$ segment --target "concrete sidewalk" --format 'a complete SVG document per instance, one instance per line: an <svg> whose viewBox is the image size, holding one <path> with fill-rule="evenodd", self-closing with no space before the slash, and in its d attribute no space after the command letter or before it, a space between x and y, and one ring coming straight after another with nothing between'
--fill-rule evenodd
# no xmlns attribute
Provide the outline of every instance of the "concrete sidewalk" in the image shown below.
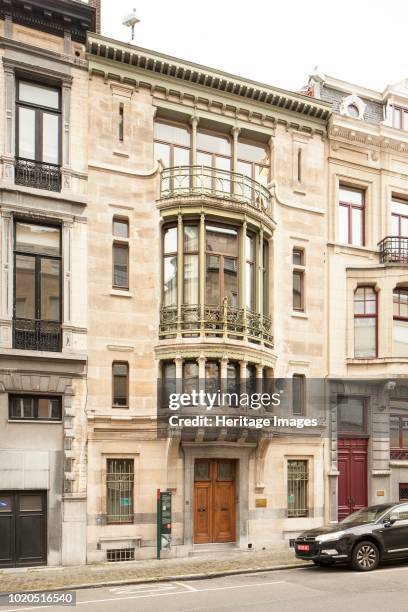
<svg viewBox="0 0 408 612"><path fill-rule="evenodd" d="M114 563L108 563L68 567L14 568L0 571L0 593L55 589L71 589L143 582L152 582L166 580L196 578L215 576L301 566L309 564L295 558L293 550L272 551L241 551L225 553L217 553L216 559L213 555L206 555L181 558Z"/></svg>

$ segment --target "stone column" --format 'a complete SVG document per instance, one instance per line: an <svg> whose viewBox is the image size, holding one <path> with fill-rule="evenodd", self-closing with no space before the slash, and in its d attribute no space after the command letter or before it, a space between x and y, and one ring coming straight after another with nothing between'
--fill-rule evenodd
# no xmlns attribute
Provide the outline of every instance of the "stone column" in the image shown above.
<svg viewBox="0 0 408 612"><path fill-rule="evenodd" d="M15 78L14 69L6 64L4 67L4 98L5 102L4 125L4 158L2 162L3 167L3 171L0 175L5 183L14 184L15 145Z"/></svg>
<svg viewBox="0 0 408 612"><path fill-rule="evenodd" d="M240 128L236 127L232 127L231 132L233 137L232 150L232 170L233 172L237 172L238 162L238 137L240 132Z"/></svg>
<svg viewBox="0 0 408 612"><path fill-rule="evenodd" d="M61 118L62 124L61 139L62 137L61 152L62 157L61 162L61 175L62 183L61 192L70 192L72 188L71 156L70 155L70 126L71 104L71 81L64 81L62 84L62 114Z"/></svg>
<svg viewBox="0 0 408 612"><path fill-rule="evenodd" d="M199 305L200 313L199 311L200 323L200 337L205 337L205 321L204 323L205 315L205 216L203 212L200 216L199 237Z"/></svg>
<svg viewBox="0 0 408 612"><path fill-rule="evenodd" d="M244 340L246 340L248 335L247 322L246 293L246 245L247 223L245 219L241 228L240 237L239 260L239 308L243 309L243 329L244 327L243 336Z"/></svg>
<svg viewBox="0 0 408 612"><path fill-rule="evenodd" d="M182 393L183 381L183 359L181 355L177 355L174 360L176 368L176 391L179 395L180 394Z"/></svg>
<svg viewBox="0 0 408 612"><path fill-rule="evenodd" d="M263 269L263 231L262 226L257 239L258 241L258 246L256 258L256 306L256 310L262 318L263 314Z"/></svg>
<svg viewBox="0 0 408 612"><path fill-rule="evenodd" d="M1 306L0 329L0 346L4 348L11 348L13 343L12 338L13 296L13 220L10 212L4 211L1 215Z"/></svg>
<svg viewBox="0 0 408 612"><path fill-rule="evenodd" d="M183 223L182 214L179 212L178 217L177 250L177 318L178 322L177 329L177 337L181 338L182 316L183 292L183 282L184 270L183 261L184 249L183 238L184 240L183 231Z"/></svg>

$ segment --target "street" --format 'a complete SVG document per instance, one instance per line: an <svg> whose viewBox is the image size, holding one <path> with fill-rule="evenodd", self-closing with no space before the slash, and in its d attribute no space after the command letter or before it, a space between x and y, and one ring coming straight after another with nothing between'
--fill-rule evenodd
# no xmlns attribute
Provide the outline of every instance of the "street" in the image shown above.
<svg viewBox="0 0 408 612"><path fill-rule="evenodd" d="M214 612L224 610L244 611L309 612L345 612L349 611L368 612L378 611L387 612L408 612L407 586L408 582L408 562L382 566L374 572L364 573L353 572L346 567L319 568L312 566L296 569L273 571L200 580L166 582L77 590L77 606L84 612L126 612L136 610L144 612L155 612L164 608L169 612L174 612L210 610ZM0 612L14 612L18 610L42 610L57 611L62 607L12 607L1 606Z"/></svg>

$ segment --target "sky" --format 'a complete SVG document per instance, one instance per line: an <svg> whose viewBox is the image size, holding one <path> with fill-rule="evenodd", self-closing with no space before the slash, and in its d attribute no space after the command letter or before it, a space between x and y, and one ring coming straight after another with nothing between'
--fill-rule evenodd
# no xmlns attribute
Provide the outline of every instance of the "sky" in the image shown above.
<svg viewBox="0 0 408 612"><path fill-rule="evenodd" d="M405 0L394 0L389 4L379 0L254 0L244 2L239 0L107 0L102 0L102 33L106 36L130 43L130 32L122 23L123 18L135 8L137 17L142 21L136 25L134 44L143 47L286 89L297 91L307 83L308 76L317 66L319 72L380 91L388 85L408 77L407 30L408 4Z"/></svg>

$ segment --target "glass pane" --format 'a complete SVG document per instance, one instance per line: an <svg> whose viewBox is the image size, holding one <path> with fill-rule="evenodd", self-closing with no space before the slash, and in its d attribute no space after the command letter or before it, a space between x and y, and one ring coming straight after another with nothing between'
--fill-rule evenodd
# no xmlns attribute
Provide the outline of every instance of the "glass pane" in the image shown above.
<svg viewBox="0 0 408 612"><path fill-rule="evenodd" d="M198 304L198 290L199 286L198 267L198 255L184 255L184 304L191 305Z"/></svg>
<svg viewBox="0 0 408 612"><path fill-rule="evenodd" d="M10 495L0 495L0 513L8 513L12 511L12 496Z"/></svg>
<svg viewBox="0 0 408 612"><path fill-rule="evenodd" d="M116 406L127 406L128 402L128 365L125 363L114 363L112 368L113 376L113 404Z"/></svg>
<svg viewBox="0 0 408 612"><path fill-rule="evenodd" d="M401 127L401 110L399 109L395 109L394 107L393 112L393 127L400 129Z"/></svg>
<svg viewBox="0 0 408 612"><path fill-rule="evenodd" d="M176 166L189 166L190 164L190 151L187 149L176 147L174 147L174 158L173 165Z"/></svg>
<svg viewBox="0 0 408 612"><path fill-rule="evenodd" d="M165 229L164 240L164 254L174 253L178 252L177 251L177 227L173 227Z"/></svg>
<svg viewBox="0 0 408 612"><path fill-rule="evenodd" d="M183 365L183 392L186 393L191 394L193 390L198 390L198 381L199 373L198 364L195 360L190 362L185 362Z"/></svg>
<svg viewBox="0 0 408 612"><path fill-rule="evenodd" d="M408 201L393 197L391 203L391 209L392 213L405 215L408 216Z"/></svg>
<svg viewBox="0 0 408 612"><path fill-rule="evenodd" d="M376 329L375 318L368 317L370 318L355 318L354 323L354 327L355 357L362 358L370 358L376 356Z"/></svg>
<svg viewBox="0 0 408 612"><path fill-rule="evenodd" d="M48 163L55 164L59 164L59 116L54 114L43 113L43 142L42 161Z"/></svg>
<svg viewBox="0 0 408 612"><path fill-rule="evenodd" d="M17 318L36 319L35 306L35 258L31 256L16 255L15 262L15 315Z"/></svg>
<svg viewBox="0 0 408 612"><path fill-rule="evenodd" d="M390 419L390 447L393 448L399 448L400 446L400 420L399 416L392 416L391 414Z"/></svg>
<svg viewBox="0 0 408 612"><path fill-rule="evenodd" d="M219 363L214 361L212 362L206 362L205 367L205 391L211 393L215 393L219 392L220 388L220 376Z"/></svg>
<svg viewBox="0 0 408 612"><path fill-rule="evenodd" d="M246 257L247 261L255 262L254 261L255 258L254 253L254 237L251 235L246 234L246 239L245 245L246 253Z"/></svg>
<svg viewBox="0 0 408 612"><path fill-rule="evenodd" d="M233 475L232 462L230 461L218 461L217 464L217 480L225 480L229 481L232 480Z"/></svg>
<svg viewBox="0 0 408 612"><path fill-rule="evenodd" d="M268 184L269 180L269 166L261 166L255 165L254 170L255 168L255 180L265 186Z"/></svg>
<svg viewBox="0 0 408 612"><path fill-rule="evenodd" d="M294 249L293 252L292 260L294 265L303 265L303 252L300 250L298 250Z"/></svg>
<svg viewBox="0 0 408 612"><path fill-rule="evenodd" d="M234 362L229 362L227 365L227 393L239 393L239 367L238 363ZM233 401L231 405L236 406L236 402Z"/></svg>
<svg viewBox="0 0 408 612"><path fill-rule="evenodd" d="M400 221L399 223L400 218L398 215L394 215L394 213L391 218L391 232L393 236L397 236L400 235Z"/></svg>
<svg viewBox="0 0 408 612"><path fill-rule="evenodd" d="M173 125L159 122L154 122L154 139L159 140L175 144L183 145L189 148L190 144L190 133L186 127L178 126Z"/></svg>
<svg viewBox="0 0 408 612"><path fill-rule="evenodd" d="M356 205L362 206L364 202L364 192L361 190L356 190L345 187L339 187L339 201Z"/></svg>
<svg viewBox="0 0 408 612"><path fill-rule="evenodd" d="M302 281L303 277L301 272L295 271L293 273L293 308L296 309L301 310L303 306L302 301L302 286L303 282Z"/></svg>
<svg viewBox="0 0 408 612"><path fill-rule="evenodd" d="M196 461L195 464L194 468L195 472L195 480L198 481L205 480L209 480L210 478L210 463L207 461Z"/></svg>
<svg viewBox="0 0 408 612"><path fill-rule="evenodd" d="M157 161L161 160L163 163L165 168L166 168L170 167L170 146L165 144L159 143L155 142L157 143L154 143L154 157L156 161Z"/></svg>
<svg viewBox="0 0 408 612"><path fill-rule="evenodd" d="M19 157L29 159L35 159L35 110L20 107L18 110L19 115L18 132L18 153Z"/></svg>
<svg viewBox="0 0 408 612"><path fill-rule="evenodd" d="M129 236L129 224L128 220L117 219L113 219L113 235L116 237L124 238L128 238Z"/></svg>
<svg viewBox="0 0 408 612"><path fill-rule="evenodd" d="M34 253L58 256L60 255L60 229L57 227L52 227L26 223L20 222L16 222L16 250L21 252L30 253Z"/></svg>
<svg viewBox="0 0 408 612"><path fill-rule="evenodd" d="M237 231L233 229L207 225L206 228L206 248L207 252L221 253L227 255L238 256L238 248Z"/></svg>
<svg viewBox="0 0 408 612"><path fill-rule="evenodd" d="M401 217L400 226L400 235L406 237L408 237L408 217Z"/></svg>
<svg viewBox="0 0 408 612"><path fill-rule="evenodd" d="M293 414L300 415L304 414L304 404L305 396L304 398L305 386L305 377L300 375L294 375L292 381L292 406Z"/></svg>
<svg viewBox="0 0 408 612"><path fill-rule="evenodd" d="M228 305L234 308L238 308L238 262L236 258L224 257L224 294L221 298L227 297L228 301Z"/></svg>
<svg viewBox="0 0 408 612"><path fill-rule="evenodd" d="M113 285L117 287L128 287L128 245L118 245L114 244L113 247Z"/></svg>
<svg viewBox="0 0 408 612"><path fill-rule="evenodd" d="M403 448L408 448L408 418L402 418L402 444Z"/></svg>
<svg viewBox="0 0 408 612"><path fill-rule="evenodd" d="M60 321L60 260L47 259L43 258L41 260L41 319L43 320Z"/></svg>
<svg viewBox="0 0 408 612"><path fill-rule="evenodd" d="M358 246L363 246L363 212L361 209L357 209L353 208L351 212L352 216L352 244Z"/></svg>
<svg viewBox="0 0 408 612"><path fill-rule="evenodd" d="M58 411L59 403L58 399L54 400L47 398L41 398L41 397L37 399L37 414L38 418L45 419L59 418L59 409Z"/></svg>
<svg viewBox="0 0 408 612"><path fill-rule="evenodd" d="M209 134L198 131L197 134L197 149L208 152L231 156L231 144L227 138L219 135Z"/></svg>
<svg viewBox="0 0 408 612"><path fill-rule="evenodd" d="M212 165L212 156L209 154L204 153L200 152L197 152L197 164L201 166L207 166L211 167Z"/></svg>
<svg viewBox="0 0 408 612"><path fill-rule="evenodd" d="M408 321L400 320L393 320L393 357L408 357Z"/></svg>
<svg viewBox="0 0 408 612"><path fill-rule="evenodd" d="M163 366L163 378L174 379L176 376L176 365L173 363L165 363Z"/></svg>
<svg viewBox="0 0 408 612"><path fill-rule="evenodd" d="M170 256L172 257L164 257L164 269L163 302L164 306L177 306L177 257Z"/></svg>
<svg viewBox="0 0 408 612"><path fill-rule="evenodd" d="M194 225L184 225L184 253L193 252L198 252L198 226Z"/></svg>
<svg viewBox="0 0 408 612"><path fill-rule="evenodd" d="M54 88L22 81L19 82L19 99L26 102L55 109L59 109L59 90Z"/></svg>
<svg viewBox="0 0 408 612"><path fill-rule="evenodd" d="M207 255L206 260L206 303L209 304L218 305L220 301L219 288L219 256Z"/></svg>
<svg viewBox="0 0 408 612"><path fill-rule="evenodd" d="M217 169L229 171L231 170L231 160L228 158L222 157L218 157L218 155L215 159L215 166ZM226 183L225 186L226 188Z"/></svg>
<svg viewBox="0 0 408 612"><path fill-rule="evenodd" d="M248 262L247 261L246 268L246 306L249 310L254 311L254 265Z"/></svg>
<svg viewBox="0 0 408 612"><path fill-rule="evenodd" d="M42 495L25 495L20 494L19 505L19 511L42 511Z"/></svg>
<svg viewBox="0 0 408 612"><path fill-rule="evenodd" d="M264 146L256 144L252 144L244 143L238 140L238 144L237 148L238 158L241 159L265 164L269 164L269 155Z"/></svg>
<svg viewBox="0 0 408 612"><path fill-rule="evenodd" d="M403 113L403 128L404 130L408 130L408 112L405 110Z"/></svg>
<svg viewBox="0 0 408 612"><path fill-rule="evenodd" d="M358 432L363 433L365 430L364 399L360 398L344 398L338 405L338 432Z"/></svg>
<svg viewBox="0 0 408 612"><path fill-rule="evenodd" d="M128 365L125 363L114 363L113 366L113 374L119 376L127 376L128 370Z"/></svg>
<svg viewBox="0 0 408 612"><path fill-rule="evenodd" d="M349 208L345 206L339 206L339 241L343 243L349 243Z"/></svg>

